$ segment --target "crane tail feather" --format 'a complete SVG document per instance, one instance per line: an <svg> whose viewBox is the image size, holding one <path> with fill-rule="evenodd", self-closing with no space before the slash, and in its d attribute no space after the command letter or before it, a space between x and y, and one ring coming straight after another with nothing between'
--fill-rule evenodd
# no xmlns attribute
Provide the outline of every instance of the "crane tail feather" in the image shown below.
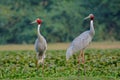
<svg viewBox="0 0 120 80"><path fill-rule="evenodd" d="M67 49L66 56L66 60L68 61L71 56L72 56L73 52L71 47Z"/></svg>

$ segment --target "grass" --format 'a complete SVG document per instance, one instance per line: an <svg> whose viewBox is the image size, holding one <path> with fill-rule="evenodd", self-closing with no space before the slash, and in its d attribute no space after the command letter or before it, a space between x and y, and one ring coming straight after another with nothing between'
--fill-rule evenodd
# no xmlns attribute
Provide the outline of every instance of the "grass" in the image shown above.
<svg viewBox="0 0 120 80"><path fill-rule="evenodd" d="M34 78L28 78L28 80L86 80L84 79L89 80L116 80L118 79L107 77L100 77L102 78L98 77L87 77L85 78L84 76L80 77L76 76L70 76L68 77L61 77L53 78L49 77L43 78L38 77ZM23 80L24 80L24 79L23 78Z"/></svg>
<svg viewBox="0 0 120 80"><path fill-rule="evenodd" d="M67 80L71 79L72 80L82 78L80 79L84 79L84 68L82 64L80 65L77 64L77 58L78 54L77 54L72 57L71 58L68 63L65 60L65 50L48 50L47 53L47 57L45 60L45 67L43 71L41 65L40 66L39 70L36 69L35 62L35 55L34 51L30 51L26 50L24 51L0 51L0 72L0 79L21 79L26 80L26 79L30 80L34 79L43 78L43 80ZM87 70L86 73L88 79L95 80L119 80L120 75L119 70L120 72L120 57L119 59L120 53L119 55L120 51L119 49L113 49L101 50L90 49L86 50L85 59L86 57L86 63L85 65ZM113 54L114 52L114 56Z"/></svg>
<svg viewBox="0 0 120 80"><path fill-rule="evenodd" d="M40 66L39 70L36 69L35 62L35 55L34 46L32 45L10 45L0 46L0 80L84 80L84 68L83 64L79 65L78 66L78 62L77 58L78 54L73 55L68 62L66 62L65 57L66 48L68 47L69 43L66 44L64 43L61 44L59 43L55 44L49 44L48 47L49 47L46 54L45 65L44 65L45 67L43 71L41 65ZM117 44L120 42L108 43L110 42L107 42L103 43L92 43L85 51L85 55L86 65L85 63L86 69L86 80L120 80L120 51L119 46L117 50L115 47L119 45ZM104 45L104 49L102 46L102 48L99 46ZM108 46L110 47L105 47L105 45ZM58 46L60 47L56 47L56 45ZM95 47L95 45L97 46L99 47ZM110 46L111 44L111 48ZM96 49L93 49L94 48Z"/></svg>

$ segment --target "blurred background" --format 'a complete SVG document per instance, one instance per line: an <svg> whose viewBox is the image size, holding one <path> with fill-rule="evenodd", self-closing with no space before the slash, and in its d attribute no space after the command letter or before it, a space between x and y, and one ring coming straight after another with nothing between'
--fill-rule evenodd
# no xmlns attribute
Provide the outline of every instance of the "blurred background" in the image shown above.
<svg viewBox="0 0 120 80"><path fill-rule="evenodd" d="M95 16L94 25L96 33L93 40L94 41L98 42L103 41L119 41L120 39L120 0L0 0L0 44L32 44L34 43L36 38L37 38L37 24L31 25L30 23L37 18L41 18L43 21L42 25L41 26L41 33L46 39L48 43L61 42L69 42L71 41L81 33L84 31L89 29L89 20L84 21L83 19L91 13L93 13Z"/></svg>

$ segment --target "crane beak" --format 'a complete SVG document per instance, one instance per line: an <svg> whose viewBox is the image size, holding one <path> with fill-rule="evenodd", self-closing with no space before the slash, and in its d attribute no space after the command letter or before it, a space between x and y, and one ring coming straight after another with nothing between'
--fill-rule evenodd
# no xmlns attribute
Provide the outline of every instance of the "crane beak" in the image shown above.
<svg viewBox="0 0 120 80"><path fill-rule="evenodd" d="M91 17L89 16L88 16L83 19L85 20L89 18Z"/></svg>
<svg viewBox="0 0 120 80"><path fill-rule="evenodd" d="M36 23L36 20L30 23L31 24Z"/></svg>

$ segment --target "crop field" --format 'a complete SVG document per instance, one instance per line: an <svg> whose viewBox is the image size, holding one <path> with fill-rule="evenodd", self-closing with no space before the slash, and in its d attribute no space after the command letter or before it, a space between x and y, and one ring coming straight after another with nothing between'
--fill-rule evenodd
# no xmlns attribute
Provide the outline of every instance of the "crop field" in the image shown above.
<svg viewBox="0 0 120 80"><path fill-rule="evenodd" d="M8 45L0 46L0 80L86 80L120 80L120 45L117 43L112 44L106 43L105 45L103 49L102 44L94 43L88 47L85 51L85 61L86 59L85 65L81 64L79 66L78 62L78 58L79 52L71 57L69 61L67 63L65 58L66 48L67 48L69 44L63 44L57 43L59 44L51 44L48 45L48 49L46 53L45 63L44 65L44 69L43 69L41 64L38 70L35 64L36 59L35 59L36 57L33 45L24 46L22 45ZM84 65L86 69L86 77L84 74ZM58 46L56 47L55 45L56 45ZM107 47L105 47L105 46L109 46Z"/></svg>

